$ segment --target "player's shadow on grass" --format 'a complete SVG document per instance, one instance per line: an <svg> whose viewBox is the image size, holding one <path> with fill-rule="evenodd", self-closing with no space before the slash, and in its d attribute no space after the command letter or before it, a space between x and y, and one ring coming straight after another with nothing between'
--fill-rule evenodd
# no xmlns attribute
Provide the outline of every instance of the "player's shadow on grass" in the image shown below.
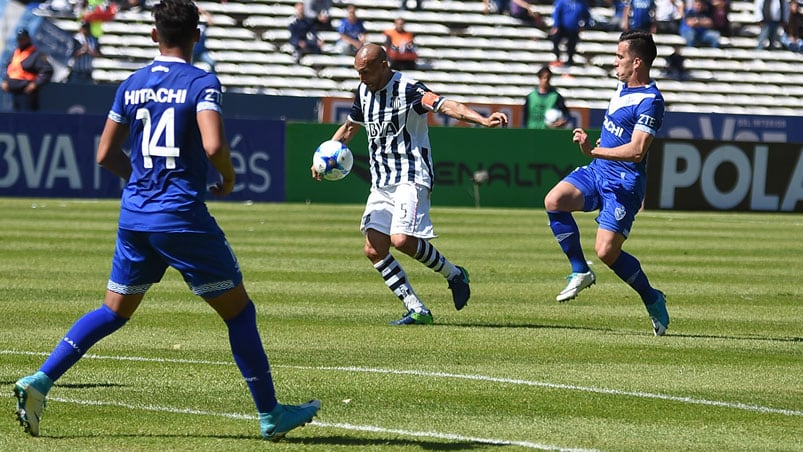
<svg viewBox="0 0 803 452"><path fill-rule="evenodd" d="M411 446L426 450L440 450L444 451L461 450L469 450L479 448L486 448L490 446L507 446L503 444L493 444L468 441L442 442L412 439L354 438L346 436L333 436L328 436L307 438L297 437L281 439L278 444L288 444L319 446L324 448L329 446L364 447L407 447ZM236 440L265 441L254 435L222 435L174 434L120 434L95 433L78 435L71 434L65 435L50 435L44 434L39 437L54 440L87 439L92 438L161 438L165 439L188 438L196 439L201 438L207 438L219 440Z"/></svg>
<svg viewBox="0 0 803 452"><path fill-rule="evenodd" d="M492 324L470 323L449 323L447 324L436 324L435 327L440 326L468 327L477 328L506 328L544 329L563 330L592 331L617 334L630 336L635 335L642 336L646 334L650 336L650 332L616 329L612 328L570 325L524 324ZM803 342L803 337L794 337L745 336L681 333L671 331L666 332L666 337L688 338L695 339L716 339L739 340L748 340L774 342L785 342L798 343Z"/></svg>
<svg viewBox="0 0 803 452"><path fill-rule="evenodd" d="M533 324L529 323L525 324L486 324L473 322L475 323L460 323L436 324L435 327L442 326L467 327L474 328L479 328L506 329L510 328L515 329L545 329L568 330L590 331L605 332L613 332L618 331L613 328L571 325L561 325Z"/></svg>
<svg viewBox="0 0 803 452"><path fill-rule="evenodd" d="M62 388L77 389L83 389L106 388L124 387L128 385L114 383L103 382L105 383L72 383L62 384L60 383L55 385Z"/></svg>
<svg viewBox="0 0 803 452"><path fill-rule="evenodd" d="M306 445L331 446L362 447L387 446L390 447L409 447L411 446L426 450L469 450L477 448L486 448L490 446L508 446L501 444L493 444L470 441L440 442L426 440L408 439L383 439L353 438L346 436L327 436L323 437L303 438L286 438L281 442L288 443L293 443Z"/></svg>
<svg viewBox="0 0 803 452"><path fill-rule="evenodd" d="M102 388L119 387L123 387L127 385L113 383L94 383L72 384L63 384L59 383L54 386L62 388L79 389ZM0 385L14 385L17 381L0 381Z"/></svg>

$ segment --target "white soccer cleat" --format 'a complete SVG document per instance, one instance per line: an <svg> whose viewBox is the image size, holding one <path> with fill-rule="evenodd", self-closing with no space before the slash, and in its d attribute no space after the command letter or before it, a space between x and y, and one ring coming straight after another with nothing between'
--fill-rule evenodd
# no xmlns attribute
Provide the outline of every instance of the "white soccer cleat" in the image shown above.
<svg viewBox="0 0 803 452"><path fill-rule="evenodd" d="M576 297L580 291L589 287L595 283L596 279L595 273L590 268L589 271L584 273L575 272L566 277L568 283L564 289L555 297L558 302L562 302L570 300Z"/></svg>

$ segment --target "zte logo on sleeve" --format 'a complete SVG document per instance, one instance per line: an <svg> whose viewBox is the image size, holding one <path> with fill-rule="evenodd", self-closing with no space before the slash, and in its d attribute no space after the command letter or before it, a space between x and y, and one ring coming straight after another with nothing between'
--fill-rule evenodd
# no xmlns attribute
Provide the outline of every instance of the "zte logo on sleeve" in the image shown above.
<svg viewBox="0 0 803 452"><path fill-rule="evenodd" d="M649 115L641 114L640 116L639 114L638 124L640 125L644 125L650 128L654 128L655 126L655 119Z"/></svg>

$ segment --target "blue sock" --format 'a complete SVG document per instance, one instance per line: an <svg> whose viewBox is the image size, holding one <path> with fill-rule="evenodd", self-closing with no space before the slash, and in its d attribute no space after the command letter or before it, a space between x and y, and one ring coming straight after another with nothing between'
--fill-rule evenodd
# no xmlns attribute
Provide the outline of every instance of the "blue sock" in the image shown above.
<svg viewBox="0 0 803 452"><path fill-rule="evenodd" d="M89 348L102 339L122 327L129 320L118 315L107 306L103 304L101 307L84 315L79 319L75 323L59 343L41 367L40 371L46 374L52 381L56 381L86 353Z"/></svg>
<svg viewBox="0 0 803 452"><path fill-rule="evenodd" d="M638 260L633 256L623 251L610 268L624 281L639 293L645 305L651 304L657 300L656 292L651 286L647 277L644 273Z"/></svg>
<svg viewBox="0 0 803 452"><path fill-rule="evenodd" d="M579 233L579 229L571 213L559 211L547 211L549 221L549 225L552 231L563 251L567 256L571 264L572 272L583 273L590 271L582 250Z"/></svg>
<svg viewBox="0 0 803 452"><path fill-rule="evenodd" d="M249 303L240 314L233 318L225 321L228 327L229 339L233 356L236 363L249 388L259 413L267 413L273 410L277 403L274 386L267 356L264 350L258 331L256 321L256 311L253 302Z"/></svg>

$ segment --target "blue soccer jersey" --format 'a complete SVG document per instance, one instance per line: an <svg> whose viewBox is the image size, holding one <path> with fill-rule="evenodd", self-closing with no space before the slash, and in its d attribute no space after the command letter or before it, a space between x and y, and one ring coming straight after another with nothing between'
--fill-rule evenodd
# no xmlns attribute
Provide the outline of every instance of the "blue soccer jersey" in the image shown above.
<svg viewBox="0 0 803 452"><path fill-rule="evenodd" d="M664 100L654 81L647 85L631 88L620 82L615 93L610 101L609 106L605 113L600 138L600 147L611 148L626 144L631 141L633 132L637 130L655 136L660 128L662 123L665 109ZM639 193L643 194L645 189L647 157L638 163L600 159L594 159L590 165L603 177L622 181L626 180L631 182L632 188Z"/></svg>
<svg viewBox="0 0 803 452"><path fill-rule="evenodd" d="M130 127L132 174L124 189L119 224L122 229L153 232L211 232L219 229L205 206L207 187L208 158L204 150L196 117L197 111L212 110L222 113L220 83L217 77L176 58L159 56L149 65L135 72L120 85L107 118Z"/></svg>
<svg viewBox="0 0 803 452"><path fill-rule="evenodd" d="M371 92L364 83L359 84L349 118L353 122L363 125L367 132L370 157L370 168L373 187L382 187L410 182L431 188L434 177L434 171L428 132L427 111L437 111L443 101L441 97L434 94L422 83L395 71L393 76L386 86L377 92Z"/></svg>

